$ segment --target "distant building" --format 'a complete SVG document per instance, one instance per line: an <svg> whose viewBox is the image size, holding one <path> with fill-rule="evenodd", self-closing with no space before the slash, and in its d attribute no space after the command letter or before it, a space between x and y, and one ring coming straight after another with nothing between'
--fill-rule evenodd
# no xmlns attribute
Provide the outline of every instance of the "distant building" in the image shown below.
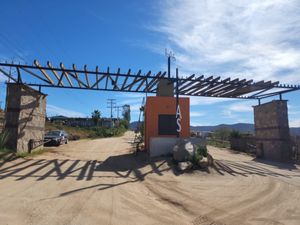
<svg viewBox="0 0 300 225"><path fill-rule="evenodd" d="M54 116L47 119L51 122L58 123L60 123L64 125L76 127L91 127L95 126L95 124L92 118L72 118L63 116L59 115L61 116ZM99 126L107 127L108 128L115 127L119 126L119 119L115 118L101 118L98 125Z"/></svg>

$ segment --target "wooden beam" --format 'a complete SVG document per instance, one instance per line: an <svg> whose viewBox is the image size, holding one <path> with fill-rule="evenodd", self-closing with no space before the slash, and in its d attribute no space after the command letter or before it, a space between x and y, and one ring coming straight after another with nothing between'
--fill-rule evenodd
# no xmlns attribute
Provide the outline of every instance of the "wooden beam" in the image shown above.
<svg viewBox="0 0 300 225"><path fill-rule="evenodd" d="M45 79L38 75L34 73L30 70L26 68L22 67L19 67L20 69L30 74L35 77L36 77L41 80L52 85L51 82L50 82L46 79Z"/></svg>
<svg viewBox="0 0 300 225"><path fill-rule="evenodd" d="M118 84L118 79L120 74L120 68L119 67L117 73L115 80L116 85ZM119 87L117 86L117 87ZM119 89L119 88L118 89Z"/></svg>
<svg viewBox="0 0 300 225"><path fill-rule="evenodd" d="M201 94L199 95L203 95L204 92L212 88L212 87L216 87L215 86L219 84L217 83L216 83L220 78L220 76L216 78L209 82L209 85L199 91L195 92L194 94L196 95Z"/></svg>
<svg viewBox="0 0 300 225"><path fill-rule="evenodd" d="M151 81L150 79L150 81L143 91L146 92L150 91L151 89L155 84L153 84L157 81L158 83L159 78L161 75L161 71L159 71L156 75L154 79L153 77Z"/></svg>
<svg viewBox="0 0 300 225"><path fill-rule="evenodd" d="M22 83L21 73L20 72L20 68L18 67L16 67L18 76L17 81L17 83Z"/></svg>
<svg viewBox="0 0 300 225"><path fill-rule="evenodd" d="M91 89L93 89L96 85L98 90L99 88L99 83L106 77L108 76L106 74L102 75L100 79L99 78L97 75L99 74L97 72L96 77L96 82L92 85ZM98 65L96 68L96 71L98 71Z"/></svg>
<svg viewBox="0 0 300 225"><path fill-rule="evenodd" d="M166 73L165 71L162 75L161 73L161 76L152 83L149 88L150 88L150 92L153 92L154 90L155 89L151 90L152 86L153 87L162 79L165 77Z"/></svg>
<svg viewBox="0 0 300 225"><path fill-rule="evenodd" d="M89 77L88 79L87 65L84 65L84 70L87 84L88 88L90 88Z"/></svg>
<svg viewBox="0 0 300 225"><path fill-rule="evenodd" d="M0 72L7 77L9 78L7 79L12 79L13 81L17 83L17 80L13 77L7 72L4 70L0 68Z"/></svg>
<svg viewBox="0 0 300 225"><path fill-rule="evenodd" d="M60 76L58 75L56 71L52 66L49 60L47 63L47 64L50 69L54 75L57 79L59 81L60 80ZM64 86L64 85L62 81L60 83L63 88Z"/></svg>
<svg viewBox="0 0 300 225"><path fill-rule="evenodd" d="M147 81L148 77L151 75L151 71L149 71L146 75L145 77L139 85L136 90L136 91L140 91L138 90L141 88L145 81Z"/></svg>
<svg viewBox="0 0 300 225"><path fill-rule="evenodd" d="M178 87L179 87L187 82L191 82L191 79L195 77L195 74L190 75L189 77L185 78L183 78L184 80L180 82L179 83Z"/></svg>
<svg viewBox="0 0 300 225"><path fill-rule="evenodd" d="M129 68L127 75L124 80L122 85L121 90L124 90L124 88L128 79L129 76L131 72L131 71Z"/></svg>
<svg viewBox="0 0 300 225"><path fill-rule="evenodd" d="M108 80L110 68L108 67L107 66L106 80L105 86L105 90L107 90L108 84Z"/></svg>
<svg viewBox="0 0 300 225"><path fill-rule="evenodd" d="M209 81L214 78L213 77L213 76L211 76L207 78L202 81L203 80L199 81L199 83L195 85L194 85L191 87L182 91L183 93L188 94L191 92L192 92L196 89L202 88L208 85Z"/></svg>
<svg viewBox="0 0 300 225"><path fill-rule="evenodd" d="M125 91L128 87L129 92L130 91L134 84L135 84L141 80L142 79L144 78L142 77L140 77L141 71L140 69L131 83L125 87L124 86Z"/></svg>
<svg viewBox="0 0 300 225"><path fill-rule="evenodd" d="M110 79L114 90L119 90L119 88L116 82L111 76L112 75L108 74L108 78Z"/></svg>
<svg viewBox="0 0 300 225"><path fill-rule="evenodd" d="M204 75L199 76L201 77L196 78L196 79L191 81L187 84L179 88L179 92L183 91L184 89L191 86L191 85L197 85L197 83L195 84L195 82L197 82L201 81L203 79Z"/></svg>
<svg viewBox="0 0 300 225"><path fill-rule="evenodd" d="M237 87L235 86L238 86L239 79L237 78L231 81L227 84L222 87L212 91L210 91L210 93L212 96L216 96L221 93L224 93L224 91L227 92L225 91L231 90L235 88Z"/></svg>
<svg viewBox="0 0 300 225"><path fill-rule="evenodd" d="M46 71L42 69L38 61L36 60L34 60L34 63L39 69L49 82L53 85L54 85L54 83L50 76L46 73Z"/></svg>
<svg viewBox="0 0 300 225"><path fill-rule="evenodd" d="M81 87L82 87L81 84L82 83L78 81L81 80L79 78L79 74L75 71L77 70L75 64L72 65L74 72L75 76L78 83L78 86Z"/></svg>
<svg viewBox="0 0 300 225"><path fill-rule="evenodd" d="M276 87L273 87L279 84L279 81L272 83L272 86L264 89L256 93L251 95L250 97L249 95L250 98L259 96L261 94L265 92L274 88Z"/></svg>
<svg viewBox="0 0 300 225"><path fill-rule="evenodd" d="M224 93L222 93L221 97L236 97L244 94L247 93L255 91L262 89L263 88L259 85L257 86L253 85L249 85L250 82L252 82L251 80L246 82L243 81L242 84L244 85L240 86L239 86L234 90ZM260 81L263 82L264 84L264 81Z"/></svg>
<svg viewBox="0 0 300 225"><path fill-rule="evenodd" d="M116 81L111 77L111 75L109 71L109 67L108 66L106 77L107 75L106 84L106 88L108 84L108 77L110 79L114 90L117 90L115 89L119 90L119 88ZM118 75L119 74L115 75L118 76Z"/></svg>
<svg viewBox="0 0 300 225"><path fill-rule="evenodd" d="M82 85L86 88L88 88L88 86L77 77L75 76L76 75L68 71L66 71L68 74L70 76L74 79L81 85Z"/></svg>
<svg viewBox="0 0 300 225"><path fill-rule="evenodd" d="M203 95L210 95L211 92L217 90L218 90L223 87L226 86L228 86L228 82L230 81L230 78L225 78L227 79L223 80L216 85L209 89L204 92Z"/></svg>
<svg viewBox="0 0 300 225"><path fill-rule="evenodd" d="M60 63L60 66L63 71L63 72L65 75L71 87L73 87L73 84L70 78L69 77L68 72L65 71L65 67L64 67L63 63Z"/></svg>
<svg viewBox="0 0 300 225"><path fill-rule="evenodd" d="M97 83L97 89L99 89L99 81L98 83L99 78L99 74L97 73L99 73L99 69L97 65L96 67L96 82L94 83Z"/></svg>

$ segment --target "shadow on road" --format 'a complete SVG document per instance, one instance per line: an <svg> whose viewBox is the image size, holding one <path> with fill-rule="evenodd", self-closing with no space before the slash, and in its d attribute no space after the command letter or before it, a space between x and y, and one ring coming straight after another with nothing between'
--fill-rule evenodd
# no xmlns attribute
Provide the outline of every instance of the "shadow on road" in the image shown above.
<svg viewBox="0 0 300 225"><path fill-rule="evenodd" d="M160 176L162 176L164 171L170 170L174 172L175 175L179 175L175 168L170 157L150 159L147 157L146 153L141 152L137 154L126 154L108 157L105 161L91 160L79 160L63 159L65 160L57 159L50 160L42 159L19 159L18 161L4 162L0 165L0 179L10 178L12 177L16 178L16 181L31 178L36 178L37 181L44 180L51 177L60 180L70 177L75 178L78 180L91 180L96 177L100 178L103 177L128 178L137 179L143 181L145 176L151 173L155 173ZM149 165L150 170L146 172L142 172L141 170ZM164 169L160 168L164 165ZM110 172L106 176L106 172Z"/></svg>
<svg viewBox="0 0 300 225"><path fill-rule="evenodd" d="M110 178L116 178L115 182L110 183L103 180L101 184L97 184L61 193L60 196L65 196L80 191L97 187L100 191L129 183L144 181L145 177L150 174L155 174L158 176L163 176L165 172L170 171L177 176L183 174L177 171L176 166L172 161L172 157L161 157L150 159L146 153L140 152L137 154L126 154L108 157L105 161L90 160L52 159L54 160L38 159L21 159L9 162L2 163L0 166L0 179L15 178L16 182L31 178L41 181L48 179L63 180L67 178L72 178L79 181L84 180L89 181L93 179ZM281 177L291 178L292 177L300 177L299 173L287 175L286 170L291 170L292 168L281 166L279 172L275 172L267 168L263 164L253 161L240 162L225 160L215 160L214 166L206 170L202 170L202 172L211 173L217 171L213 174L236 176L242 176L246 177L250 175Z"/></svg>
<svg viewBox="0 0 300 225"><path fill-rule="evenodd" d="M277 177L286 177L284 178L300 177L300 176L299 172L297 175L287 174L286 171L290 171L295 170L299 171L295 165L294 164L284 163L279 163L266 161L262 160L248 161L243 161L239 162L227 160L215 160L213 167L213 169L219 173L221 175L230 174L228 175L235 176L244 176L246 177L250 175L266 176ZM271 165L280 170L276 170L277 172L268 168L265 167L268 166Z"/></svg>

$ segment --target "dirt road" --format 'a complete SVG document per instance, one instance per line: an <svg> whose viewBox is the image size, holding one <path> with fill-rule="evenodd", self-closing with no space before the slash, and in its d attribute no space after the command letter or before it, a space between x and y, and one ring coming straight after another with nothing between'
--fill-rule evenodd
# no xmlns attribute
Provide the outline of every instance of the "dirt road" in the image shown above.
<svg viewBox="0 0 300 225"><path fill-rule="evenodd" d="M216 159L216 168L205 171L198 171L187 174L179 174L174 168L170 159L162 158L150 160L144 154L134 155L130 153L131 148L132 134L128 133L124 137L93 140L85 140L69 143L37 157L16 160L0 164L0 224L26 225L33 224L65 225L70 224L81 225L104 224L195 224L204 225L235 224L239 225L244 224L300 224L300 169L293 165L259 162L248 156L210 147L209 151Z"/></svg>

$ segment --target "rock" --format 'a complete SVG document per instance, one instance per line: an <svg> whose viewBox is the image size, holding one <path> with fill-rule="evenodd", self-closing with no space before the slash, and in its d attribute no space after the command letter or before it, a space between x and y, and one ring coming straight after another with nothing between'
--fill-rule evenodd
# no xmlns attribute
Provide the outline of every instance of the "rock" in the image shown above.
<svg viewBox="0 0 300 225"><path fill-rule="evenodd" d="M186 171L192 168L193 166L193 164L191 162L187 161L185 162L179 162L178 165L178 170L181 171Z"/></svg>
<svg viewBox="0 0 300 225"><path fill-rule="evenodd" d="M207 157L203 157L202 159L198 161L198 165L202 168L207 168L209 165L209 161Z"/></svg>
<svg viewBox="0 0 300 225"><path fill-rule="evenodd" d="M212 156L208 153L207 156L208 162L208 166L213 166L214 162L214 160Z"/></svg>
<svg viewBox="0 0 300 225"><path fill-rule="evenodd" d="M193 157L195 153L198 144L199 145L206 146L206 140L201 138L186 138L188 139L179 138L176 143L176 144L173 148L173 159L178 162L182 162L184 161L191 160Z"/></svg>
<svg viewBox="0 0 300 225"><path fill-rule="evenodd" d="M194 150L194 145L187 139L179 139L173 149L173 159L178 162L183 162L188 160L192 158L194 154L195 148Z"/></svg>

